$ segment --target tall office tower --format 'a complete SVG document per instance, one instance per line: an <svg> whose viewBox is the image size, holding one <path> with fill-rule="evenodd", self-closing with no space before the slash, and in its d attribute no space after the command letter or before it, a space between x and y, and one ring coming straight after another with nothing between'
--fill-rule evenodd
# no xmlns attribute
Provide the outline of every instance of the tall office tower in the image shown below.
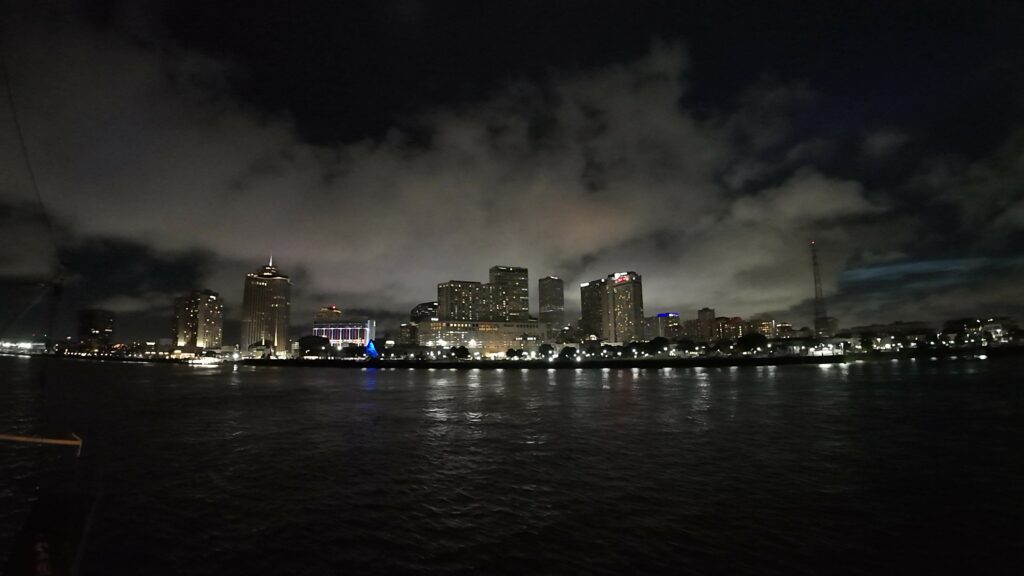
<svg viewBox="0 0 1024 576"><path fill-rule="evenodd" d="M579 327L582 339L587 339L593 336L604 340L604 312L606 301L606 279L603 278L580 284L581 298L581 318Z"/></svg>
<svg viewBox="0 0 1024 576"><path fill-rule="evenodd" d="M425 302L417 305L410 311L410 319L412 323L416 323L439 318L439 302L435 301L433 302Z"/></svg>
<svg viewBox="0 0 1024 576"><path fill-rule="evenodd" d="M552 326L561 328L565 325L564 312L564 284L562 280L556 277L550 276L539 279L538 283L539 293L539 320Z"/></svg>
<svg viewBox="0 0 1024 576"><path fill-rule="evenodd" d="M240 349L246 353L253 345L266 345L272 348L275 355L287 355L289 345L288 338L290 319L290 300L291 282L288 276L282 274L273 266L272 257L270 263L246 277L243 298L243 312L240 343Z"/></svg>
<svg viewBox="0 0 1024 576"><path fill-rule="evenodd" d="M606 303L604 307L604 328L603 335L606 340L617 342L625 342L641 340L643 336L643 305L641 276L633 271L615 273L608 276L605 281L606 295Z"/></svg>
<svg viewBox="0 0 1024 576"><path fill-rule="evenodd" d="M109 346L113 340L114 326L114 315L111 311L99 309L86 309L80 311L78 315L78 332L80 342L94 347Z"/></svg>
<svg viewBox="0 0 1024 576"><path fill-rule="evenodd" d="M478 320L481 314L481 304L483 288L480 282L472 281L465 281L451 280L444 283L438 284L438 317L443 321L453 320L466 321Z"/></svg>
<svg viewBox="0 0 1024 576"><path fill-rule="evenodd" d="M185 350L193 352L199 350L221 348L223 337L223 302L217 293L210 290L197 290L186 296L175 299L175 332L174 339L175 345Z"/></svg>
<svg viewBox="0 0 1024 576"><path fill-rule="evenodd" d="M520 267L494 266L489 269L489 284L493 287L491 291L490 314L492 320L501 321L529 321L529 302L528 269Z"/></svg>
<svg viewBox="0 0 1024 576"><path fill-rule="evenodd" d="M715 320L715 310L706 307L699 310L697 316L697 330L699 339L706 342L710 342L714 339L716 323Z"/></svg>

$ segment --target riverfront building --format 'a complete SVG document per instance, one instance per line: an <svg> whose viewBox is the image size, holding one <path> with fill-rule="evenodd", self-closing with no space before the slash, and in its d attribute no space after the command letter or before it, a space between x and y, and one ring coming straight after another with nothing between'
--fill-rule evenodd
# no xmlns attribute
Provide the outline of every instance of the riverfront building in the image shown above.
<svg viewBox="0 0 1024 576"><path fill-rule="evenodd" d="M527 352L535 352L544 339L545 326L537 321L515 322L472 321L448 321L440 320L418 323L416 332L419 345L431 348L446 348L464 346L474 355L478 354L483 357L503 357L508 349L521 349Z"/></svg>
<svg viewBox="0 0 1024 576"><path fill-rule="evenodd" d="M489 271L489 289L490 294L488 310L483 316L484 319L501 322L524 322L529 320L529 295L528 272L527 268L506 266L492 266Z"/></svg>
<svg viewBox="0 0 1024 576"><path fill-rule="evenodd" d="M240 350L246 355L253 347L267 347L276 356L287 356L289 351L288 340L291 302L290 298L291 282L288 276L282 274L274 267L272 258L268 265L246 276L243 297L243 311L240 341Z"/></svg>
<svg viewBox="0 0 1024 576"><path fill-rule="evenodd" d="M341 310L334 305L321 308L314 318L313 325L313 334L327 339L332 347L339 350L350 345L365 346L375 338L375 321L369 320L362 322L345 321Z"/></svg>
<svg viewBox="0 0 1024 576"><path fill-rule="evenodd" d="M643 339L643 309L642 284L640 275L634 272L619 272L611 275L606 279L607 303L605 307L604 330L605 339L614 342L629 342Z"/></svg>
<svg viewBox="0 0 1024 576"><path fill-rule="evenodd" d="M539 304L539 320L553 328L561 328L565 325L564 308L564 282L557 277L549 276L538 280Z"/></svg>
<svg viewBox="0 0 1024 576"><path fill-rule="evenodd" d="M628 342L643 339L643 305L641 276L634 272L617 272L604 278L580 284L582 316L580 323L582 339L596 338L612 342Z"/></svg>
<svg viewBox="0 0 1024 576"><path fill-rule="evenodd" d="M474 321L479 319L485 306L483 286L480 282L470 281L451 280L437 285L438 305L438 318L442 320L459 321Z"/></svg>
<svg viewBox="0 0 1024 576"><path fill-rule="evenodd" d="M206 350L219 350L222 345L223 335L223 301L217 293L210 290L197 290L174 300L175 315L174 346L182 351L194 353Z"/></svg>

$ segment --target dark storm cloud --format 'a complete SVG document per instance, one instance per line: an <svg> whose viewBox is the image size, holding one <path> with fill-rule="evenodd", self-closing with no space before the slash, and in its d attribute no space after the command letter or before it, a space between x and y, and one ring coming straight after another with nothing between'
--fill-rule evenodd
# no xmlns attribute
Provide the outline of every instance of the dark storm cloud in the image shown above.
<svg viewBox="0 0 1024 576"><path fill-rule="evenodd" d="M534 279L551 273L566 278L569 307L578 301L577 283L629 268L644 274L646 311L692 311L706 304L731 315L803 313L811 285L807 241L819 241L826 287L846 323L878 320L898 309L860 283L840 283L842 270L894 262L971 257L1018 237L1021 227L1019 146L1013 138L997 154L950 163L902 157L918 140L892 121L837 131L820 120L836 101L810 81L754 74L717 108L695 94L708 64L690 60L681 42L644 40L645 48L589 63L579 54L541 71L511 65L522 74L482 73L475 58L464 68L447 69L453 83L481 72L483 80L469 94L455 95L443 74L439 89L387 84L387 74L353 71L344 66L312 58L307 69L296 59L337 53L314 32L302 41L289 29L273 31L257 5L244 25L222 29L226 37L216 42L207 27L228 16L213 9L213 23L194 20L194 5L163 6L172 21L167 29L125 7L98 13L99 28L75 20L25 17L9 30L7 46L28 142L50 210L69 231L68 253L81 289L80 304L108 306L141 318L166 316L172 295L196 287L212 287L227 299L229 317L238 318L243 276L270 257L295 281L294 323L305 324L319 306L329 304L394 323L415 303L434 299L436 283L454 278L483 280L491 264L527 265ZM31 207L12 141L1 137L4 197ZM401 15L408 34L420 34L436 14L392 7ZM878 185L872 175L891 157L913 174ZM944 241L934 228L938 213L956 221L959 241ZM965 303L942 298L920 313L959 315ZM1007 286L990 284L993 275L980 275L963 286L1002 295ZM415 110L389 100L407 89L424 94ZM4 260L4 274L22 274L36 259ZM377 109L368 126L344 130L339 121L364 122L360 106ZM44 254L45 246L26 231L21 252ZM89 264L105 259L111 279L88 275ZM892 300L921 295L890 282ZM308 77L331 68L345 77ZM18 216L21 228L32 229L32 218ZM270 33L264 46L247 37ZM290 78L282 66L300 67Z"/></svg>

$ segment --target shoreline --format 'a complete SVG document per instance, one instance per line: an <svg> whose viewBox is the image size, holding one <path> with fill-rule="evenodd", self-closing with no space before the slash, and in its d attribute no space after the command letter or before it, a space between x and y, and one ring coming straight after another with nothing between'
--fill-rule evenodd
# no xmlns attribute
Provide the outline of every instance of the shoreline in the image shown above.
<svg viewBox="0 0 1024 576"><path fill-rule="evenodd" d="M398 359L364 360L342 359L246 359L206 365L212 367L239 364L246 366L317 367L358 369L369 368L438 369L563 369L705 368L837 364L856 362L875 362L913 359L930 361L949 360L983 360L989 358L1024 355L1024 346L1013 345L970 349L859 353L825 356L723 357L607 359L587 359L580 361L564 359L546 360L481 360L477 359L457 360L420 360ZM127 358L15 354L0 354L0 357L40 358L79 361L122 363L143 363L188 365L187 361L163 358Z"/></svg>
<svg viewBox="0 0 1024 576"><path fill-rule="evenodd" d="M659 358L617 359L588 359L581 361L558 359L554 361L542 360L373 360L320 359L316 360L290 359L286 360L252 359L240 360L243 365L264 366L354 368L458 369L541 369L668 368L726 367L843 364L856 361L873 362L910 359L938 360L983 359L998 357L1024 355L1024 346L1004 346L999 347L957 350L908 351L893 353L877 353L822 356L731 357Z"/></svg>

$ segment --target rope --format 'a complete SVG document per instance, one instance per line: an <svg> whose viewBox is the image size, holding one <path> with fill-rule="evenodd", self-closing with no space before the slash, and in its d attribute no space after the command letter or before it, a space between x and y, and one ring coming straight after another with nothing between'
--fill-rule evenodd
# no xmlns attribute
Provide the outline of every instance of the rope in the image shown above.
<svg viewBox="0 0 1024 576"><path fill-rule="evenodd" d="M73 439L66 439L50 438L34 436L30 436L6 434L0 434L0 441L9 441L29 443L59 445L74 446L78 447L78 455L80 455L83 442L81 438L72 433Z"/></svg>
<svg viewBox="0 0 1024 576"><path fill-rule="evenodd" d="M43 200L34 169L32 165L17 111L12 83L8 70L6 55L2 42L0 42L0 74L3 78L6 90L5 90L12 114L13 122L26 168L35 196L55 249L59 246L55 227Z"/></svg>

